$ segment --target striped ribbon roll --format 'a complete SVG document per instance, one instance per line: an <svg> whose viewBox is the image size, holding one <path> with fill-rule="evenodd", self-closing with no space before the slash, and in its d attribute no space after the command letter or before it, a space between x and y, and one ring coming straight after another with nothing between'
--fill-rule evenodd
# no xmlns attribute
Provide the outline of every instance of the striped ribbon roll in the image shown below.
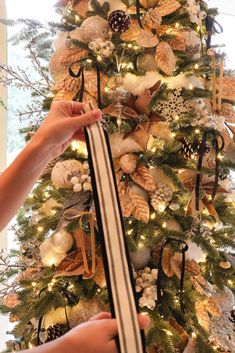
<svg viewBox="0 0 235 353"><path fill-rule="evenodd" d="M85 134L88 148L89 162L91 172L93 191L96 209L96 214L100 237L102 245L104 262L109 295L110 305L113 316L117 319L119 335L117 341L119 352L124 353L145 353L145 345L144 332L140 331L138 323L137 312L139 312L137 299L135 293L135 288L129 253L126 241L116 182L108 136L107 132L103 129L101 123L97 123L85 129Z"/></svg>

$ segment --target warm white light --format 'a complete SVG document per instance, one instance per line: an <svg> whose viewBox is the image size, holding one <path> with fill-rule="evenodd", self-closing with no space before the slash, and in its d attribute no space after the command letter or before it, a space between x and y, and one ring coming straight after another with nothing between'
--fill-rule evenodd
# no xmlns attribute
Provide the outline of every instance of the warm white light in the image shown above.
<svg viewBox="0 0 235 353"><path fill-rule="evenodd" d="M41 226L40 226L37 228L38 232L43 232L44 228Z"/></svg>

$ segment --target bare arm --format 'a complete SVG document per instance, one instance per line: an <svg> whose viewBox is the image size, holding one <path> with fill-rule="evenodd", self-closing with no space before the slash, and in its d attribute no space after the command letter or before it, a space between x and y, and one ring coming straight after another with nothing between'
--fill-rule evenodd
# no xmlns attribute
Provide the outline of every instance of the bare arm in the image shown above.
<svg viewBox="0 0 235 353"><path fill-rule="evenodd" d="M53 104L50 113L41 127L31 141L8 168L0 177L0 231L4 228L15 215L46 166L51 160L62 154L72 141L74 139L83 137L82 130L84 126L92 124L101 118L101 112L97 110L88 113L84 115L79 115L83 105L80 103L58 102Z"/></svg>
<svg viewBox="0 0 235 353"><path fill-rule="evenodd" d="M117 353L117 348L115 338L118 334L117 320L111 319L111 315L108 313L100 313L89 321L83 324L78 326L72 330L64 336L50 343L34 348L30 350L31 353L100 353ZM139 315L139 323L140 329L144 329L148 327L150 323L149 317L145 315ZM28 353L29 351L23 351L20 353Z"/></svg>

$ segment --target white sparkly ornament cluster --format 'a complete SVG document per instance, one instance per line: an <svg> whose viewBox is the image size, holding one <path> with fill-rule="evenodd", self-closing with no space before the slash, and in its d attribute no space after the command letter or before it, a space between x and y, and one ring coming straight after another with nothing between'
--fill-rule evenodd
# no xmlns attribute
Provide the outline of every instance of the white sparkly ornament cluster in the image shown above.
<svg viewBox="0 0 235 353"><path fill-rule="evenodd" d="M107 58L107 57L111 56L115 48L114 44L110 41L104 41L103 39L99 38L97 38L89 43L89 49L96 53L98 55L103 58Z"/></svg>
<svg viewBox="0 0 235 353"><path fill-rule="evenodd" d="M134 276L136 285L136 292L142 294L141 298L139 300L139 305L142 307L146 307L153 311L155 307L157 299L157 291L156 282L158 274L158 270L156 269L152 269L152 271L149 267L145 267L144 270L139 270L138 272L134 272Z"/></svg>
<svg viewBox="0 0 235 353"><path fill-rule="evenodd" d="M202 26L202 22L206 17L207 16L205 11L201 11L201 8L199 3L198 3L194 0L187 0L187 11L190 17L190 20L191 22L196 24L201 27Z"/></svg>
<svg viewBox="0 0 235 353"><path fill-rule="evenodd" d="M211 114L198 118L200 119L195 120L192 122L192 126L198 126L210 129L213 129L222 132L225 128L225 119L223 116L219 116L215 114Z"/></svg>
<svg viewBox="0 0 235 353"><path fill-rule="evenodd" d="M86 161L83 165L83 173L79 172L81 171L76 172L72 172L70 176L68 177L70 180L73 186L73 191L77 193L77 192L86 191L90 191L92 190L91 179L90 174L89 165Z"/></svg>

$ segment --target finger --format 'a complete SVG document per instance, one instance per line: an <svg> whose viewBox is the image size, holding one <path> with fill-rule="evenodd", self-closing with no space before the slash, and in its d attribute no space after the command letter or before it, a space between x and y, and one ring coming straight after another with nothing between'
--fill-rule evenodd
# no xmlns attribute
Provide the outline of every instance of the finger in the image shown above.
<svg viewBox="0 0 235 353"><path fill-rule="evenodd" d="M101 329L103 329L106 333L109 338L112 338L118 335L118 331L117 320L115 319L105 319L100 321Z"/></svg>
<svg viewBox="0 0 235 353"><path fill-rule="evenodd" d="M52 103L52 109L56 109L60 111L68 114L68 116L71 116L75 114L79 114L84 106L84 104L79 102L67 101L57 101Z"/></svg>
<svg viewBox="0 0 235 353"><path fill-rule="evenodd" d="M92 317L89 321L94 321L99 320L110 319L112 318L111 313L105 312L101 312L103 313L100 313Z"/></svg>
<svg viewBox="0 0 235 353"><path fill-rule="evenodd" d="M140 329L145 329L149 327L151 322L151 321L149 316L144 314L142 314L138 315L138 317L139 325Z"/></svg>
<svg viewBox="0 0 235 353"><path fill-rule="evenodd" d="M80 102L72 102L72 114L79 114L84 106L84 104Z"/></svg>
<svg viewBox="0 0 235 353"><path fill-rule="evenodd" d="M67 124L72 128L78 130L94 123L102 119L102 114L100 110L94 110L83 115L69 119L68 120Z"/></svg>

